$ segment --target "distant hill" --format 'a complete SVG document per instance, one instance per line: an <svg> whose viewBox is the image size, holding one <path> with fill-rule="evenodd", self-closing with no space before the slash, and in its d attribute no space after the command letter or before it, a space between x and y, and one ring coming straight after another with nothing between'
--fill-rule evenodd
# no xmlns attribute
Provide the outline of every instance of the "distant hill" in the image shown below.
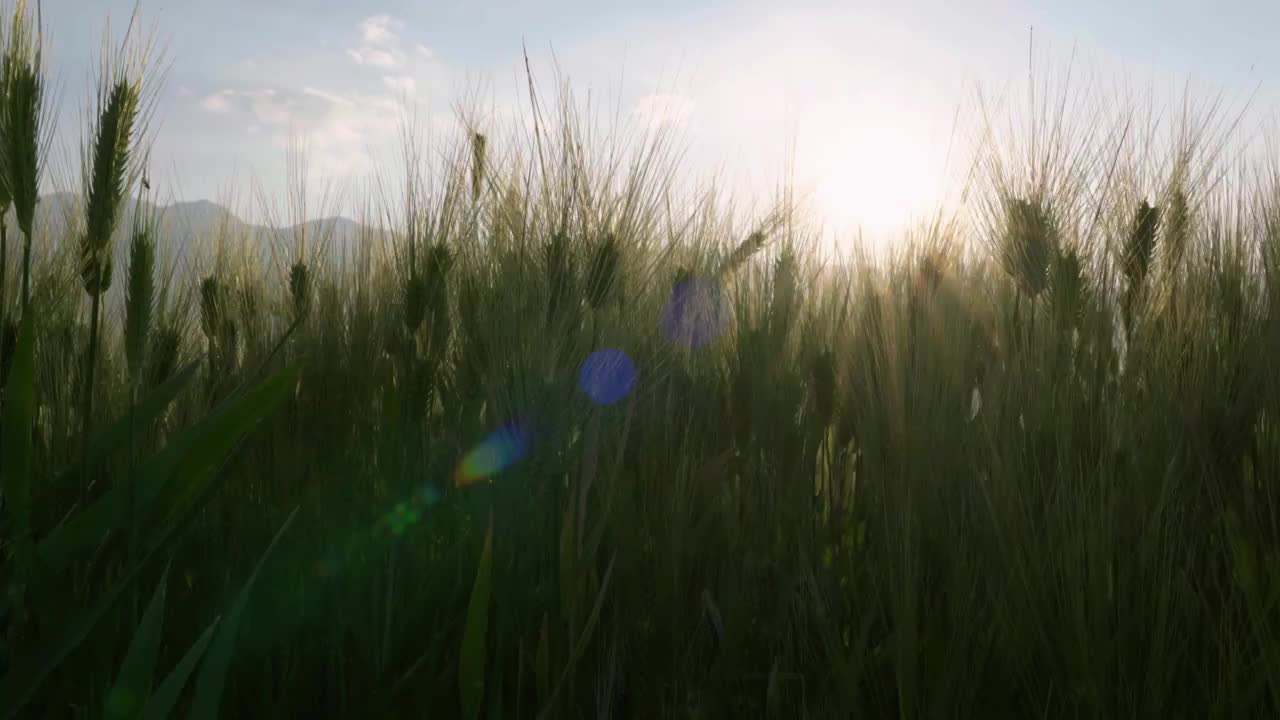
<svg viewBox="0 0 1280 720"><path fill-rule="evenodd" d="M330 251L340 257L348 257L363 239L376 237L377 233L348 218L334 217L312 220L300 225L276 229L248 223L223 206L205 199L159 207L147 203L144 212L158 212L161 230L159 236L160 257L167 263L174 263L179 272L199 266L201 261L212 258L220 241L241 242L259 246L264 261L270 260L273 242L278 251L286 248L298 229L304 230L309 244L325 239ZM36 228L38 242L56 244L73 240L74 234L67 228L80 228L84 210L79 195L71 193L54 193L42 197L37 207ZM129 201L117 227L113 243L116 274L112 284L114 288L121 285L128 254L129 236L137 206L136 201ZM8 224L12 246L16 233L16 223L11 213Z"/></svg>

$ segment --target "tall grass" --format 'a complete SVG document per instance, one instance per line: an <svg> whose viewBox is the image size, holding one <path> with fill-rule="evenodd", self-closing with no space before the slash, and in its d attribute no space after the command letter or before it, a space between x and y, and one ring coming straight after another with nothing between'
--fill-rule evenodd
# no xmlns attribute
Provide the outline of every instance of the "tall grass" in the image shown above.
<svg viewBox="0 0 1280 720"><path fill-rule="evenodd" d="M274 230L269 253L245 238L201 238L218 251L184 275L165 269L163 218L137 214L131 227L120 327L98 328L110 228L146 155L107 130L114 80L89 131L85 242L39 266L32 312L5 328L0 558L6 583L0 716L393 717L726 717L1266 717L1280 713L1280 526L1273 480L1280 471L1280 383L1270 364L1280 348L1280 171L1228 157L1238 117L1216 101L1150 117L1074 83L1033 85L1027 113L982 103L965 212L916 227L886 254L822 263L817 230L788 202L753 216L690 182L669 137L622 125L599 126L565 87L553 105L531 85L531 122L503 129L463 118L457 134L428 145L406 123L400 168L358 201L360 245L337 254L318 215L337 211L338 194L316 205L301 144L287 156L291 191L283 211L259 197ZM29 162L44 132L7 68L0 158L30 262ZM19 4L4 57L40 69L26 8Z"/></svg>

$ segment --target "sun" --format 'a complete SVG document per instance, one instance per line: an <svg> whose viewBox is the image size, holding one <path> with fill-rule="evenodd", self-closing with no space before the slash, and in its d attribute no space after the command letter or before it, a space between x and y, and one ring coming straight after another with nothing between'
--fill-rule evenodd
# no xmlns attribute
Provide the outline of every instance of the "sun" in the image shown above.
<svg viewBox="0 0 1280 720"><path fill-rule="evenodd" d="M815 109L809 116L812 120L800 125L796 141L795 173L797 185L824 226L838 236L848 237L860 231L866 236L884 242L930 212L940 204L945 156L932 140L928 121L896 110L889 101L878 103L841 103Z"/></svg>

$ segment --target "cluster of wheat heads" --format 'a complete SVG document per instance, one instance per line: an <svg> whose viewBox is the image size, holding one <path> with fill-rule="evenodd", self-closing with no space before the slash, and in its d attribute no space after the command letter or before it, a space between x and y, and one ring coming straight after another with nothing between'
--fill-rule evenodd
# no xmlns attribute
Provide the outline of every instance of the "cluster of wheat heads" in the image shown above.
<svg viewBox="0 0 1280 720"><path fill-rule="evenodd" d="M11 204L22 239L19 296L11 300L6 225L0 219L0 347L5 385L0 400L0 478L3 491L3 577L0 713L6 717L71 713L118 717L168 717L195 678L186 709L192 717L217 717L245 603L257 576L256 569L220 614L212 614L160 680L155 677L162 651L173 651L164 633L169 572L167 562L225 473L226 461L251 430L290 393L297 369L284 369L258 385L249 378L184 427L166 426L171 404L194 374L194 365L181 370L164 326L167 282L157 277L155 217L135 212L130 234L122 344L127 368L111 384L95 382L101 347L102 303L112 280L112 242L126 209L144 180L149 124L160 74L154 45L133 16L121 38L105 33L95 93L85 110L88 121L82 153L82 200L55 257L49 283L33 282L33 245L46 239L36 235L35 213L56 112L50 101L40 9L20 0L3 10L10 19L0 53L0 177L6 220ZM88 340L81 341L78 323L82 295L89 300ZM76 655L97 657L99 668L85 675ZM140 616L139 591L154 582L151 599ZM168 366L161 372L143 373L149 356ZM118 459L120 472L99 473ZM107 409L96 401L105 394L113 403ZM109 394L116 385L128 389L122 396Z"/></svg>
<svg viewBox="0 0 1280 720"><path fill-rule="evenodd" d="M169 272L163 249L172 230L142 185L160 56L136 25L107 46L87 116L81 196L65 239L33 236L35 189L53 118L44 90L39 16L19 2L5 36L0 182L18 219L18 245L0 252L3 349L0 715L419 717L915 716L1268 716L1280 711L1276 474L1280 467L1280 383L1269 362L1280 348L1280 170L1227 155L1237 116L1221 104L1187 105L1153 118L1080 85L1036 87L1030 111L1004 127L984 103L966 212L919 227L889 252L841 264L819 262L817 234L791 206L752 216L691 180L665 131L596 121L565 87L551 106L531 83L528 117L508 128L464 121L458 134L429 145L406 123L397 168L352 203L360 221L354 246L340 247L324 218L345 196L311 184L303 146L290 148L284 207L259 192L268 239L224 221L188 272ZM109 293L115 237L128 242L121 294ZM31 245L53 248L33 264Z"/></svg>

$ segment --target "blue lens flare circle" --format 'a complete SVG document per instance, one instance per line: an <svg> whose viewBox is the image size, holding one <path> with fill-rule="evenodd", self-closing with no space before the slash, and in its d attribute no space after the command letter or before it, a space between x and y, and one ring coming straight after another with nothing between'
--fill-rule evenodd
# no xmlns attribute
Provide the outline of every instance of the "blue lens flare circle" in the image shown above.
<svg viewBox="0 0 1280 720"><path fill-rule="evenodd" d="M582 364L579 374L579 387L593 403L600 405L611 405L625 398L633 389L636 378L636 369L630 358L622 350L604 349L591 353Z"/></svg>

